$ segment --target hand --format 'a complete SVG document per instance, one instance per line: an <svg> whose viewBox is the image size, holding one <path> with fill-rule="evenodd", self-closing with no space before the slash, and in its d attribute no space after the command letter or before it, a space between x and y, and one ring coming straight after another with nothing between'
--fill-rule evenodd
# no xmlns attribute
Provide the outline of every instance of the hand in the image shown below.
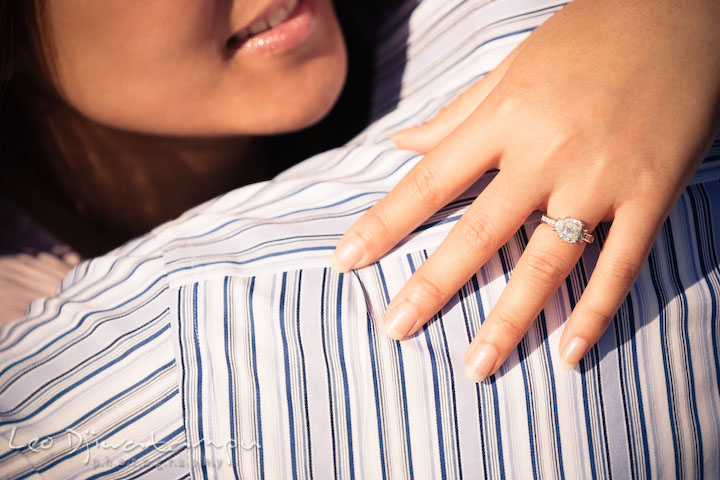
<svg viewBox="0 0 720 480"><path fill-rule="evenodd" d="M567 368L573 367L604 332L639 272L664 219L691 178L716 131L720 99L720 3L715 0L691 1L680 10L669 0L628 2L575 0L538 28L499 66L426 124L395 135L399 147L428 153L388 195L366 213L344 234L332 258L335 266L344 271L369 265L435 212L455 198L492 167L500 171L468 209L431 257L422 265L388 306L385 321L387 333L397 340L417 332L514 233L534 210L543 210L555 218L569 216L585 221L585 228L591 232L601 220L613 222L591 279L568 321L560 342L560 355ZM506 288L469 347L465 360L467 375L478 382L499 368L583 253L584 243L566 244L548 225L539 225L514 270Z"/></svg>

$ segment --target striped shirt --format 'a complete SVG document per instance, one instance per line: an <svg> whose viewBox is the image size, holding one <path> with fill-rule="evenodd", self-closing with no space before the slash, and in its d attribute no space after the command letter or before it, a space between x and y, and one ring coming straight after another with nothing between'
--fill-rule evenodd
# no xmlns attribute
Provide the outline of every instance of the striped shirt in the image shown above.
<svg viewBox="0 0 720 480"><path fill-rule="evenodd" d="M463 377L463 357L468 344L501 293L539 218L534 214L431 321L413 337L400 343L385 336L381 328L385 307L494 175L486 174L471 189L428 220L378 263L344 275L330 268L329 256L342 233L380 198L421 158L386 141L389 133L427 119L496 64L561 5L538 0L428 0L406 3L389 21L377 57L376 121L347 146L313 157L270 181L238 189L211 201L104 256L84 262L67 275L56 297L33 301L26 317L0 330L0 476L4 478L371 478L720 478L720 370L718 305L720 301L720 141L716 141L703 164L663 225L644 268L608 331L573 372L561 368L557 352L562 327L592 272L609 228L602 224L578 264L497 374L475 385Z"/></svg>

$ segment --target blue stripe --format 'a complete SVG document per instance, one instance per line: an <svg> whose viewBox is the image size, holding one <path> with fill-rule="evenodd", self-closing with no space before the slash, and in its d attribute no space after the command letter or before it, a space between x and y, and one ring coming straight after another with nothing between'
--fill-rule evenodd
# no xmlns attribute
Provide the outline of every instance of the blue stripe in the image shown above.
<svg viewBox="0 0 720 480"><path fill-rule="evenodd" d="M333 388L334 384L327 352L327 343L325 330L326 318L326 312L325 308L326 302L326 297L325 295L328 270L323 268L323 276L321 289L320 322L322 346L327 375L328 400L332 451L334 474L335 478L339 478L337 459L337 450L335 430L335 420L334 415L335 403L333 397Z"/></svg>
<svg viewBox="0 0 720 480"><path fill-rule="evenodd" d="M612 480L612 471L610 468L611 463L610 458L610 453L608 441L606 418L603 391L602 372L600 366L600 356L596 345L591 351L591 357L595 365L597 392L596 398L597 408L600 413L600 421L601 431L599 432L602 436L602 445L604 448L604 456L599 460L604 460L603 470L607 479Z"/></svg>
<svg viewBox="0 0 720 480"><path fill-rule="evenodd" d="M447 469L445 461L446 452L445 452L443 428L442 427L442 412L440 408L441 404L440 397L437 363L432 343L426 323L423 328L425 338L428 350L428 353L432 369L433 387L437 436L439 448L437 453L440 463L440 469L442 478L447 478ZM416 270L411 254L407 254L407 259L412 275ZM440 317L439 313L429 321L437 321Z"/></svg>
<svg viewBox="0 0 720 480"><path fill-rule="evenodd" d="M410 478L414 480L414 474L412 458L412 446L410 442L409 421L407 401L406 391L405 372L401 346L400 341L394 341L396 349L398 361L398 367L400 376L401 390L401 396L404 419L405 443L408 454L408 465ZM378 262L377 269L387 304L390 302L389 292L383 271L381 266Z"/></svg>
<svg viewBox="0 0 720 480"><path fill-rule="evenodd" d="M711 207L710 194L705 185L688 188L689 198L692 211L692 218L698 219L694 223L694 229L700 268L711 298L710 304L711 314L709 319L711 331L712 356L715 367L716 383L720 395L720 357L718 353L718 328L717 300L712 281L713 276L718 283L716 267L719 263L714 243L712 224L712 218L709 212ZM718 183L713 183L710 188L716 187Z"/></svg>
<svg viewBox="0 0 720 480"><path fill-rule="evenodd" d="M200 450L200 463L204 478L208 478L205 444L205 437L203 421L202 401L203 395L202 389L203 385L203 371L199 338L200 334L198 326L197 301L198 282L193 285L192 301L193 329L193 338L194 342L197 378L196 390L197 394L196 399L197 418Z"/></svg>
<svg viewBox="0 0 720 480"><path fill-rule="evenodd" d="M186 385L186 367L185 362L186 348L184 344L182 333L184 325L182 321L182 314L181 303L184 290L180 289L177 296L177 340L179 348L179 352L178 359L180 363L180 385L181 393L180 398L181 402L182 418L185 425L190 420L186 406L186 398L187 394ZM189 456L192 462L192 451L191 449Z"/></svg>
<svg viewBox="0 0 720 480"><path fill-rule="evenodd" d="M170 455L160 460L159 460L157 464L151 464L148 468L133 475L129 477L119 477L121 478L125 478L128 480L133 480L138 478L143 477L149 473L164 468L163 465L167 463L180 454L187 451L187 445L183 445L178 448ZM190 477L189 473L185 474L179 480Z"/></svg>
<svg viewBox="0 0 720 480"><path fill-rule="evenodd" d="M356 216L365 211L375 204L380 197L385 195L388 191L374 191L356 195L354 197L364 197L369 196L374 197L362 204L354 204L350 210L329 215L329 214L307 217L300 219L293 219L293 224L311 223L320 220L338 219ZM286 243L303 239L316 239L320 238L337 239L342 235L338 233L329 234L297 235L278 238L274 238L253 244L248 248L232 251L232 256L238 256L246 252L259 249L264 246ZM258 222L252 225L228 233L223 237L213 237L204 241L198 241L191 245L183 244L180 249L186 250L191 248L197 250L202 246L216 244L230 239L239 237L256 228L265 228L278 224L270 222ZM166 260L166 266L183 261L192 259L196 260L214 255L208 254L193 254L192 256L178 257ZM193 236L188 238L203 238L211 234L210 233ZM323 209L328 207L304 209L299 212ZM235 219L227 224L236 223L247 219ZM292 214L285 214L274 218L277 219ZM350 201L346 200L337 203L340 204Z"/></svg>
<svg viewBox="0 0 720 480"><path fill-rule="evenodd" d="M177 338L179 349L179 353L178 357L180 364L180 385L181 393L180 397L181 403L182 417L184 424L190 420L187 409L186 402L187 391L186 388L186 367L185 362L186 348L183 341L182 332L184 325L181 313L182 312L181 305L184 289L179 289L177 297ZM189 456L192 462L192 450L190 450Z"/></svg>
<svg viewBox="0 0 720 480"><path fill-rule="evenodd" d="M243 249L233 250L227 257L240 257L249 253L260 250L287 245L294 245L303 242L315 242L322 240L336 242L342 235L338 233L330 234L297 235L278 238L252 244L252 246ZM167 261L167 266L193 260L199 260L202 258L214 258L218 256L214 254L205 254L201 255L195 254L195 255L183 257L177 257ZM355 215L358 212L351 212L334 218L341 218ZM206 245L211 245L215 242L208 242L201 245L197 245L196 248L201 248ZM222 239L217 240L222 242Z"/></svg>
<svg viewBox="0 0 720 480"><path fill-rule="evenodd" d="M369 311L366 316L369 352L369 356L373 381L373 391L375 404L376 422L379 442L378 443L380 460L381 464L382 479L387 480L387 476L386 465L387 459L385 455L385 442L382 421L382 403L380 399L378 372L375 344L377 338L374 327L374 323ZM356 270L352 270L363 291L367 292L365 287Z"/></svg>
<svg viewBox="0 0 720 480"><path fill-rule="evenodd" d="M537 27L533 26L533 27L523 29L511 32L494 37L481 43L465 54L456 58L458 59L452 63L454 64L458 64L470 58L479 50L483 47L497 41L507 38L532 32ZM429 83L443 75L443 72L432 76L427 76L427 82ZM434 70L440 70L442 69L436 68ZM474 79L478 79L477 75Z"/></svg>
<svg viewBox="0 0 720 480"><path fill-rule="evenodd" d="M616 322L615 336L618 353L618 376L621 394L621 398L623 407L625 434L626 435L628 460L630 464L630 471L631 479L634 480L638 474L639 466L635 457L635 452L637 448L635 438L633 426L628 399L629 395L628 387L625 383L631 379L626 378L625 371L633 366L625 358L625 349L623 345L627 340L627 333L625 327L625 322ZM632 308L628 305L627 323L630 324L634 323ZM634 331L630 326L627 330Z"/></svg>
<svg viewBox="0 0 720 480"><path fill-rule="evenodd" d="M103 436L98 438L92 442L92 445L102 445L103 442L111 437L118 432L135 423L165 404L180 392L176 389L171 393L164 397L154 404L137 415L126 421ZM17 478L19 480L33 476L37 473L42 473L63 462L78 455L86 454L86 450L78 448L63 456L51 462L33 470ZM153 445L152 449L156 449Z"/></svg>
<svg viewBox="0 0 720 480"><path fill-rule="evenodd" d="M444 325L445 318L440 318L439 324L444 348L445 364L449 377L449 386L451 396L449 400L452 410L455 441L455 454L454 458L457 463L455 474L459 480L463 480L462 459L460 444L460 436L458 422L458 417L456 396L454 372L450 355L450 349L447 340L446 331Z"/></svg>
<svg viewBox="0 0 720 480"><path fill-rule="evenodd" d="M377 427L379 440L378 445L381 464L382 479L387 480L387 476L386 465L387 459L385 455L385 445L384 432L382 424L382 416L381 411L382 405L380 401L378 381L376 352L374 346L376 339L376 334L374 329L372 320L368 312L367 316L368 336L368 340L373 381L373 389L375 402L376 418Z"/></svg>
<svg viewBox="0 0 720 480"><path fill-rule="evenodd" d="M475 382L478 427L478 431L480 439L481 455L483 466L483 476L484 480L488 479L489 474L487 452L485 434L483 425L485 425L481 398L481 384ZM477 306L477 310L481 324L484 320L485 316L479 291L479 287L477 275L474 275L470 280L470 285L472 285L472 292L475 296ZM465 327L468 343L471 342L476 332L475 332L469 315L470 305L466 307L465 302L461 300L461 305L464 318Z"/></svg>
<svg viewBox="0 0 720 480"><path fill-rule="evenodd" d="M343 283L344 275L341 273L338 280L338 287L336 307L336 320L338 340L338 352L342 374L344 391L346 424L348 441L348 445L350 478L355 478L353 443L351 420L350 397L344 350L342 328L342 305Z"/></svg>
<svg viewBox="0 0 720 480"><path fill-rule="evenodd" d="M428 26L423 36L427 43L435 42L437 38L441 38L457 26L453 23L449 27L442 29L438 26L446 19L462 7L467 5L468 1L464 1L458 3L444 14ZM545 14L550 11L563 6L565 2L563 3L513 16L505 17L499 21L496 21L482 26L479 31L470 33L467 37L470 37L499 24L508 23L512 20L537 17L539 13ZM397 54L402 55L401 59L395 60L394 64L398 65L398 68L402 68L408 60L414 57L406 57L405 42L396 42L393 49L387 49L387 56L391 56ZM478 15L478 11L483 9L488 3L482 3L477 6L468 4L469 8L465 11L461 12L461 16L465 17L473 14ZM423 71L416 76L422 79L424 84L430 83ZM456 61L453 57L452 65L459 64L465 57L461 57ZM419 41L413 44L418 50L422 51L422 45ZM481 46L503 37L495 37L479 45ZM441 72L445 69L438 69L435 65L434 68L425 69L437 72Z"/></svg>
<svg viewBox="0 0 720 480"><path fill-rule="evenodd" d="M398 362L401 384L401 396L404 418L405 438L408 455L408 462L410 478L414 480L414 473L412 457L412 447L410 439L409 420L407 400L405 374L405 369L400 341L395 341L396 350L398 355Z"/></svg>
<svg viewBox="0 0 720 480"><path fill-rule="evenodd" d="M620 309L615 324L615 332L618 355L618 377L621 390L625 428L628 450L631 479L643 478L651 474L650 463L649 441L646 426L642 385L640 379L639 363L636 334L637 328L635 319L636 313L632 298L634 294L633 290L637 288L637 283L626 298ZM609 227L607 223L600 223L596 231L598 243L601 248L604 244L608 234ZM630 361L625 358L625 348L620 346L629 344ZM642 306L640 303L637 308L640 318L644 316ZM639 435L641 446L637 440L638 434L636 424L640 429ZM638 294L636 298L639 303L643 297ZM636 401L631 398L633 393L637 396ZM638 409L631 409L631 405L636 405ZM626 370L632 375L627 375ZM624 311L625 315L620 315Z"/></svg>
<svg viewBox="0 0 720 480"><path fill-rule="evenodd" d="M95 299L104 293L118 286L123 284L133 276L139 267L144 264L163 258L160 256L144 259L137 264L127 276L95 294L82 300L75 300L71 297L63 302L58 309L57 313L49 319L37 323L22 336L25 336L46 324L59 317L64 307L69 303L85 303ZM86 318L95 313L105 313L113 311L133 302L135 299L139 298L157 284L161 280L165 279L166 275L163 274L157 278L145 289L137 295L111 308L87 313L81 320L76 327L57 338L26 357L12 364L0 372L0 377L11 367L31 357L40 353L45 349L68 334L80 327ZM14 346L16 342L12 342L6 347L0 348L0 353L6 351ZM8 334L20 325L20 323L13 323L8 328Z"/></svg>
<svg viewBox="0 0 720 480"><path fill-rule="evenodd" d="M604 470L606 473L608 480L612 480L612 474L610 452L605 410L605 403L604 399L602 377L601 378L600 358L598 352L598 348L594 348L593 350L597 367L597 372L598 398L601 415L602 436L605 452L605 458L604 456L605 463Z"/></svg>
<svg viewBox="0 0 720 480"><path fill-rule="evenodd" d="M505 471L504 452L502 444L502 434L500 412L499 394L496 381L492 380L489 385L491 389L494 420L497 450L497 465L499 469L499 475L501 479L505 479ZM478 286L476 292L476 296L479 307L480 320L482 325L486 318L482 304ZM478 402L480 399L479 391L480 385L478 382ZM477 285L477 280L475 277L474 285ZM505 277L507 282L507 273Z"/></svg>
<svg viewBox="0 0 720 480"><path fill-rule="evenodd" d="M93 378L126 358L131 354L162 335L166 331L171 327L168 323L167 325L157 332L129 348L120 356L95 370L76 382L62 390L44 403L32 413L24 417L0 422L2 426L16 423L31 419L50 405L69 392L85 382Z"/></svg>
<svg viewBox="0 0 720 480"><path fill-rule="evenodd" d="M419 157L421 154L415 154L396 164L390 172L380 176L356 181L352 179L357 175L355 174L347 177L321 181L310 183L291 193L283 194L281 198L275 198L259 205L253 205L245 210L239 212L235 212L232 219L208 231L199 234L182 237L176 237L166 243L165 248L167 248L174 243L182 242L210 235L230 225L240 222L254 219L254 217L241 217L240 215L246 211L257 209L273 204L280 200L286 201L296 195L315 186L341 181L346 184L354 184L363 185L381 181L389 178L399 171L409 162ZM265 226L272 220L308 210L309 209L300 209L274 217L267 217L262 221L255 225L248 227L242 231L259 226ZM326 206L316 207L309 210L320 210L345 203L355 198L375 194L384 194L388 191L380 191L376 192L365 192L335 204ZM349 155L354 149L350 149L346 155ZM388 150L392 146L388 144ZM393 153L391 151L382 153Z"/></svg>
<svg viewBox="0 0 720 480"><path fill-rule="evenodd" d="M593 480L597 480L597 469L595 457L595 449L592 432L592 425L590 419L590 402L587 381L587 377L592 369L587 366L585 359L581 359L579 362L583 406L583 410L585 419L586 437L588 444L588 452L591 475ZM565 282L570 310L574 310L577 303L574 287L572 279L572 274L566 278ZM579 268L575 270L578 272L580 286L587 284L586 277L584 268ZM598 239L600 243L599 233L595 232Z"/></svg>
<svg viewBox="0 0 720 480"><path fill-rule="evenodd" d="M335 245L328 245L326 246L308 247L292 249L279 252L274 252L250 259L237 261L227 260L221 260L210 262L201 263L194 265L177 268L169 272L168 275L172 275L178 272L197 269L204 267L222 264L237 265L243 265L259 261L264 259L298 253L313 251L331 251L335 249Z"/></svg>
<svg viewBox="0 0 720 480"><path fill-rule="evenodd" d="M237 446L238 442L235 426L236 421L235 416L235 410L234 395L235 391L234 380L234 374L230 359L229 322L228 305L229 293L228 289L230 277L225 276L223 283L223 315L224 337L225 358L228 377L228 410L230 434L231 439ZM232 447L232 466L234 474L236 478L240 477L237 467L237 462L236 449Z"/></svg>
<svg viewBox="0 0 720 480"><path fill-rule="evenodd" d="M642 450L645 470L645 475L650 475L650 455L646 425L642 388L639 369L636 367L640 365L639 361L637 345L637 340L634 334L636 327L634 315L632 309L630 309L631 316L629 320L631 336L630 340L631 346L632 359L631 368L633 368L635 388L637 399L638 410L634 416L636 417L641 429L641 436L643 451Z"/></svg>
<svg viewBox="0 0 720 480"><path fill-rule="evenodd" d="M597 467L595 461L595 448L593 443L592 426L590 421L589 400L587 382L588 368L586 368L585 360L581 359L579 363L581 374L582 395L583 403L583 409L585 418L586 436L588 443L588 452L591 472L593 480L597 480Z"/></svg>
<svg viewBox="0 0 720 480"><path fill-rule="evenodd" d="M526 419L529 433L528 437L533 477L535 479L539 478L537 468L537 451L535 445L536 442L533 418L533 409L534 405L528 383L529 383L526 367L524 365L525 356L526 356L523 340L518 348L522 375L524 386L524 392L526 411Z"/></svg>
<svg viewBox="0 0 720 480"><path fill-rule="evenodd" d="M720 348L718 344L718 340L720 336L718 331L720 327L720 316L716 310L713 311L713 316L711 320L712 344L714 356L716 383L719 397L720 395ZM719 245L714 242L715 236L711 234L710 237L713 243L712 245L713 261L711 265L714 266L719 265L718 258L719 256L718 251ZM713 186L713 191L719 198L720 195L717 195L719 183L714 181ZM719 227L717 222L713 224L713 233ZM716 279L718 280L717 271L714 267L712 270L715 274Z"/></svg>
<svg viewBox="0 0 720 480"><path fill-rule="evenodd" d="M279 321L283 347L283 352L285 375L285 379L286 399L288 411L289 435L289 439L291 450L292 478L297 480L297 461L295 439L294 412L292 402L292 396L290 378L290 371L288 345L285 326L285 302L287 283L287 272L283 272L279 308Z"/></svg>
<svg viewBox="0 0 720 480"><path fill-rule="evenodd" d="M437 430L438 448L438 456L440 463L440 469L442 478L447 478L447 470L445 458L447 454L445 450L443 429L442 426L442 415L438 381L438 375L435 355L428 330L427 323L423 329L428 349L432 370L436 425Z"/></svg>
<svg viewBox="0 0 720 480"><path fill-rule="evenodd" d="M301 383L303 391L303 401L305 412L305 418L307 445L306 450L308 457L306 465L306 473L311 479L313 478L312 461L312 445L310 429L310 417L308 409L307 382L304 352L300 330L300 317L302 271L298 271L297 289L298 288L296 303L296 320L297 342L300 355L301 375Z"/></svg>
<svg viewBox="0 0 720 480"><path fill-rule="evenodd" d="M443 64L450 63L450 66L455 66L470 58L479 50L492 43L505 38L516 36L531 32L537 27L531 27L506 33L489 39L481 43L474 45L470 51L461 55L451 57L451 62L447 62L447 58L443 57L439 60L428 65L424 72L418 72L417 75L422 77L424 85L431 83L442 76L448 67L442 68ZM565 5L565 1L564 3L532 11L511 17L507 17L495 22L485 25L474 33L478 34L494 26L509 22L509 20L525 19L541 17L547 15L549 18L551 12ZM406 88L404 93L406 96L414 93L411 89ZM429 35L425 38L432 38Z"/></svg>
<svg viewBox="0 0 720 480"><path fill-rule="evenodd" d="M564 472L562 446L562 437L560 433L560 429L558 417L559 417L557 406L557 395L555 378L553 374L553 365L549 342L543 341L546 356L548 379L550 385L552 416L553 423L555 431L555 437L552 442L555 446L556 454L554 458L556 464L556 468L559 468L559 478L565 478ZM540 331L540 338L548 338L547 324L544 311L541 310L539 320L535 322Z"/></svg>
<svg viewBox="0 0 720 480"><path fill-rule="evenodd" d="M131 465L144 456L157 450L156 446L154 445L127 459L122 463L104 472L88 477L88 480L92 480L104 477L123 469L130 465ZM183 433L185 427L180 427L159 441L161 445L178 436ZM175 452L173 456L177 455L180 452ZM153 469L157 468L157 464Z"/></svg>
<svg viewBox="0 0 720 480"><path fill-rule="evenodd" d="M491 385L493 408L496 437L497 452L498 454L497 463L499 470L501 479L505 479L505 467L502 443L502 433L498 391L496 382L492 379Z"/></svg>
<svg viewBox="0 0 720 480"><path fill-rule="evenodd" d="M528 354L526 344L527 342L525 337L522 338L517 348L523 381L526 412L526 418L529 435L528 436L533 478L539 478L537 466L537 461L536 434L534 426L534 415L533 413L535 409L533 392L528 376L527 368L525 360ZM510 281L508 272L512 271L506 244L500 249L499 254L506 282ZM497 418L497 431L500 432L499 418ZM496 383L494 377L492 384Z"/></svg>
<svg viewBox="0 0 720 480"><path fill-rule="evenodd" d="M255 390L256 415L258 424L257 427L257 432L259 447L258 449L259 453L260 473L261 479L265 479L264 464L263 431L262 426L261 403L261 397L259 383L259 378L257 364L257 359L254 310L253 304L253 300L255 284L255 278L253 277L250 284L248 301L249 309L249 315L251 335L251 346L253 366L253 373Z"/></svg>
<svg viewBox="0 0 720 480"><path fill-rule="evenodd" d="M141 292L127 300L111 308L89 312L82 316L77 325L44 345L32 353L12 363L0 371L0 378L11 368L41 353L51 346L81 327L87 318L95 314L112 312L132 303L137 299L141 297L152 288L161 280L165 280L165 274L157 278L147 287ZM149 259L139 263L125 279L81 302L72 302L73 303L83 303L92 300L106 291L124 282L129 279L141 264L154 259ZM47 320L38 323L26 332L25 336L46 324L59 317L63 307L70 302L66 301L59 308L57 314ZM13 347L14 343L4 348L0 348L0 353ZM167 290L167 285L156 294L159 295ZM135 307L135 310L145 305L145 303Z"/></svg>
<svg viewBox="0 0 720 480"><path fill-rule="evenodd" d="M705 248L697 248L701 252L706 252L706 255L700 255L701 260L700 264L703 276L706 281L711 298L711 316L710 320L711 334L711 340L716 379L716 385L720 397L720 351L718 345L718 326L719 320L716 294L711 277L720 285L720 279L717 272L717 266L720 265L714 233L717 226L713 222L711 206L715 204L720 204L720 191L718 181L698 188L702 195L704 215L695 214L695 218L704 218L706 222L706 228L701 230L696 222L696 239L704 239ZM689 199L694 202L692 194Z"/></svg>
<svg viewBox="0 0 720 480"><path fill-rule="evenodd" d="M160 374L164 372L175 364L173 360L158 368L136 383L109 398L80 417L72 423L61 429L43 436L46 438L54 438L58 436L66 434L75 427L101 410L121 398L130 393L134 390L151 381ZM29 444L20 447L16 447L0 456L0 461L16 452L23 452L29 448Z"/></svg>
<svg viewBox="0 0 720 480"><path fill-rule="evenodd" d="M693 421L691 425L694 438L697 473L703 472L704 466L703 445L701 428L698 416L698 411L695 393L695 387L694 374L692 366L691 347L689 341L689 313L687 296L684 287L681 282L677 258L672 226L669 220L667 222L668 232L669 252L669 264L672 268L673 273L672 277L678 292L680 293L681 303L683 309L682 322L682 333L681 338L685 355L684 369L686 373L686 380L691 408L691 412Z"/></svg>
<svg viewBox="0 0 720 480"><path fill-rule="evenodd" d="M111 343L87 358L61 374L56 376L42 384L31 393L26 396L22 401L11 409L4 412L0 412L0 415L6 415L20 408L41 391L64 377L69 377L75 371L80 370L83 365L89 364L94 360L101 357L122 341L133 334L141 331L145 328L166 316L169 310L167 307L166 309L154 318L114 339ZM57 352L43 360L16 377L5 386L7 388L28 373L56 358L67 349ZM93 333L101 325L106 322L100 322L89 331L86 337ZM115 319L105 320L110 321Z"/></svg>
<svg viewBox="0 0 720 480"><path fill-rule="evenodd" d="M682 468L679 457L680 453L680 449L677 432L677 424L675 416L674 387L674 383L670 366L669 354L667 350L668 339L666 314L664 306L667 304L667 297L659 282L661 275L659 275L657 263L657 246L654 246L651 250L649 257L649 262L651 270L651 277L658 302L659 314L659 322L661 342L661 348L668 406L668 412L670 423L673 446L675 473L676 478L683 478L682 472ZM663 234L666 234L666 223L662 228Z"/></svg>
<svg viewBox="0 0 720 480"><path fill-rule="evenodd" d="M333 233L331 234L299 235L282 237L256 243L247 248L239 250L233 250L232 255L236 257L261 248L280 245L288 243L297 243L301 240L314 240L325 239L334 243L340 238L341 234ZM416 228L411 234L417 233L439 225L451 223L460 218L462 215L447 216L447 212L456 211L472 202L475 197L467 197L452 202L432 216L430 220L425 222ZM373 199L370 203L358 206L347 212L330 216L314 217L295 221L299 224L310 221L346 218L361 214L375 204L377 199ZM195 260L212 255L194 255L190 256L179 257L166 261L166 265L170 265L184 261ZM255 227L267 227L266 223L260 223L233 233L231 236L236 237ZM385 195L387 191L379 191L355 196L378 195ZM209 244L225 240L224 238L217 238L207 242ZM248 261L256 261L267 257L258 257ZM192 246L197 248L205 244L197 243ZM203 263L196 266L203 266L208 264ZM292 254L298 250L292 250ZM182 269L172 271L173 273Z"/></svg>
<svg viewBox="0 0 720 480"><path fill-rule="evenodd" d="M95 298L99 295L120 284L131 276L135 270L122 281L114 284L90 298L86 298L85 300L75 301L75 298L87 290L78 288L78 292L74 295L66 297L65 302L60 306L57 314L53 317L37 324L25 333L26 335L41 326L58 317L63 305L69 301L76 303L83 303ZM3 332L5 333L0 340L0 344L10 337L11 333L17 328L32 321L47 312L47 304L51 298L46 298L43 303L43 308L35 315L26 317L21 321L15 321ZM84 262L84 272L78 279L77 274L81 266L76 267L72 284L72 287L77 288L87 275L91 265L97 258L92 258ZM103 273L105 278L109 277L121 257L111 263L110 267ZM139 266L149 261L160 258L160 255L142 260L138 265ZM63 288L61 282L61 288L57 293L58 296L66 291L69 286ZM13 347L15 342L12 342L9 346L0 348L1 352ZM152 237L151 236L139 243L143 244Z"/></svg>

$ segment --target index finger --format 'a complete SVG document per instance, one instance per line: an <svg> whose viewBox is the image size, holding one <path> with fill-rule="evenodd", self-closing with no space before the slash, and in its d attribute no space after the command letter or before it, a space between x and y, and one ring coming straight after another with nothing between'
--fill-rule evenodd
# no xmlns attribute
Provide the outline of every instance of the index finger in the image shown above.
<svg viewBox="0 0 720 480"><path fill-rule="evenodd" d="M414 333L426 323L458 290L517 230L544 196L542 190L533 187L533 180L530 176L519 177L502 170L474 202L427 261L422 264L388 306L385 321L386 333L393 338L401 339ZM507 202L506 194L514 198L515 202Z"/></svg>
<svg viewBox="0 0 720 480"><path fill-rule="evenodd" d="M480 176L493 166L499 155L498 138L503 137L493 133L488 125L484 125L480 111L475 111L480 115L473 115L420 161L388 194L362 216L342 237L333 254L332 263L335 268L343 272L364 266L380 257L425 220L470 187Z"/></svg>

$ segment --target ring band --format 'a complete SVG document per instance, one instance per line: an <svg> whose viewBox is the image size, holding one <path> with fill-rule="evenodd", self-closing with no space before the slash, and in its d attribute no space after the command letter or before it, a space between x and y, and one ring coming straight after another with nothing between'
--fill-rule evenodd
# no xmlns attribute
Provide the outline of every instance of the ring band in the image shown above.
<svg viewBox="0 0 720 480"><path fill-rule="evenodd" d="M591 243L594 241L594 236L585 229L582 221L569 217L558 219L543 214L540 221L549 225L558 233L559 238L569 243L575 244L580 242Z"/></svg>

